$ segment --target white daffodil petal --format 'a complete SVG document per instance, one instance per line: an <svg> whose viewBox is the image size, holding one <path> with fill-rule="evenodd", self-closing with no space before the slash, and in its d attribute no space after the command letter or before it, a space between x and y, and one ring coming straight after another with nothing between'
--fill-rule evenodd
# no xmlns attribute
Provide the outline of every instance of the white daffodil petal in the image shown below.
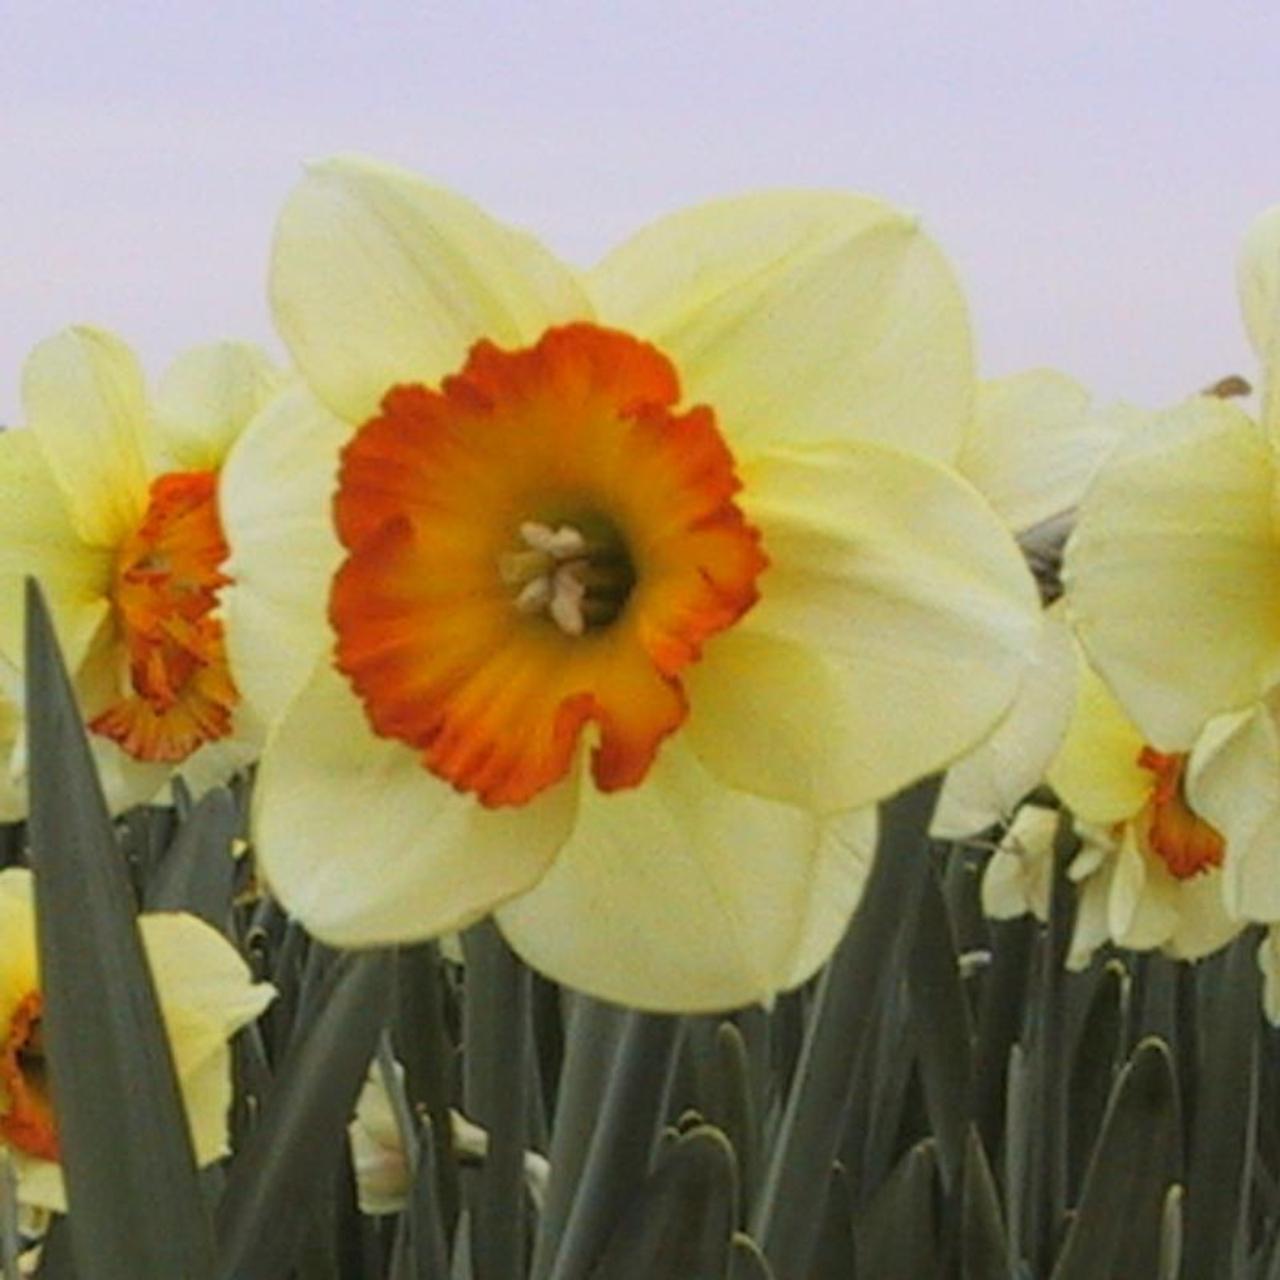
<svg viewBox="0 0 1280 1280"><path fill-rule="evenodd" d="M1111 938L1120 946L1140 950L1161 946L1173 935L1178 923L1177 883L1162 865L1144 854L1138 845L1135 831L1130 826L1124 833L1115 857L1115 871L1111 882L1108 906L1108 926Z"/></svg>
<svg viewBox="0 0 1280 1280"><path fill-rule="evenodd" d="M107 614L113 561L110 550L87 545L76 532L67 504L33 432L20 429L0 432L0 653L20 668L24 661L23 602L26 576L37 579L51 608L66 662L73 668L80 662Z"/></svg>
<svg viewBox="0 0 1280 1280"><path fill-rule="evenodd" d="M257 346L240 342L224 342L195 348L180 355L160 378L155 397L156 446L160 454L159 470L198 471L219 469L238 435L255 415L284 385L286 378Z"/></svg>
<svg viewBox="0 0 1280 1280"><path fill-rule="evenodd" d="M238 690L250 710L268 727L279 719L290 700L305 682L331 637L326 619L329 584L343 554L333 529L331 510L340 450L350 436L350 427L333 416L304 388L286 392L267 407L241 435L221 471L218 504L230 554L223 571L233 580L221 593L226 649Z"/></svg>
<svg viewBox="0 0 1280 1280"><path fill-rule="evenodd" d="M1253 223L1244 237L1237 265L1237 285L1246 329L1263 371L1264 381L1262 392L1263 421L1275 437L1280 430L1280 204L1263 212Z"/></svg>
<svg viewBox="0 0 1280 1280"><path fill-rule="evenodd" d="M1176 959L1195 960L1211 954L1227 944L1244 928L1243 922L1232 918L1227 912L1224 899L1224 877L1220 871L1213 870L1181 882L1178 887L1178 920L1164 947L1165 952Z"/></svg>
<svg viewBox="0 0 1280 1280"><path fill-rule="evenodd" d="M986 740L948 769L930 832L939 839L963 839L1010 817L1017 805L1044 777L1047 767L1061 747L1075 700L1076 660L1074 643L1060 609L1047 612L1033 658L1023 675L1015 702Z"/></svg>
<svg viewBox="0 0 1280 1280"><path fill-rule="evenodd" d="M817 860L821 882L810 896L807 915L797 932L799 942L782 988L789 989L807 981L826 963L846 931L863 892L875 856L878 832L878 815L874 806L824 819L820 827Z"/></svg>
<svg viewBox="0 0 1280 1280"><path fill-rule="evenodd" d="M139 925L162 1008L180 1010L186 1015L207 1021L222 1041L260 1015L276 994L270 984L253 982L248 965L226 938L207 923L193 915L179 912L160 912L139 916ZM181 1054L175 1046L175 1057L181 1060Z"/></svg>
<svg viewBox="0 0 1280 1280"><path fill-rule="evenodd" d="M1237 918L1268 921L1280 920L1280 733L1273 699L1248 711L1211 720L1192 753L1186 778L1187 794L1192 808L1223 836L1228 850L1223 869L1223 892L1226 908Z"/></svg>
<svg viewBox="0 0 1280 1280"><path fill-rule="evenodd" d="M1022 531L1076 506L1100 463L1125 432L1147 417L1133 412L1095 410L1085 389L1068 376L1052 370L1036 369L979 385L975 416L966 436L956 467L975 485L1012 529Z"/></svg>
<svg viewBox="0 0 1280 1280"><path fill-rule="evenodd" d="M1028 804L1020 808L984 871L981 888L981 899L984 913L994 919L1014 919L1030 912L1043 921L1047 920L1054 872L1054 846L1059 820L1058 812L1040 805Z"/></svg>
<svg viewBox="0 0 1280 1280"><path fill-rule="evenodd" d="M313 166L287 202L277 228L271 268L271 297L278 327L309 384L336 414L357 423L370 417L392 385L415 382L433 384L460 367L471 345L482 337L507 347L529 345L551 324L590 317L590 309L573 276L531 237L498 223L468 201L405 172L369 161L343 158Z"/></svg>
<svg viewBox="0 0 1280 1280"><path fill-rule="evenodd" d="M1188 749L1200 729L1212 715L1244 708L1280 677L1280 544L1275 523L1276 466L1264 433L1240 410L1220 400L1199 398L1162 416L1153 426L1120 443L1085 496L1066 556L1064 575L1070 611L1089 655L1152 745L1163 751Z"/></svg>
<svg viewBox="0 0 1280 1280"><path fill-rule="evenodd" d="M987 734L1010 706L1042 625L1033 583L1006 529L976 493L953 473L924 459L875 445L852 443L823 449L769 452L745 468L744 506L772 563L760 578L761 601L731 630L715 638L687 677L691 713L683 733L708 768L729 785L826 814L866 805L957 758Z"/></svg>
<svg viewBox="0 0 1280 1280"><path fill-rule="evenodd" d="M1073 655L1078 660L1076 697L1065 738L1048 771L1048 780L1074 814L1087 824L1106 827L1134 816L1147 801L1153 784L1153 774L1138 764L1145 741L1083 654Z"/></svg>
<svg viewBox="0 0 1280 1280"><path fill-rule="evenodd" d="M79 536L93 547L113 548L139 524L148 500L148 408L143 374L131 350L115 336L96 329L77 326L37 345L23 366L22 393L27 425L36 434Z"/></svg>
<svg viewBox="0 0 1280 1280"><path fill-rule="evenodd" d="M1274 1026L1280 1026L1280 927L1274 926L1268 929L1263 940L1259 946L1257 955L1259 968L1264 977L1263 1006L1266 1017Z"/></svg>
<svg viewBox="0 0 1280 1280"><path fill-rule="evenodd" d="M709 403L733 447L847 438L878 440L947 460L954 459L972 409L973 381L971 340L965 303L947 261L913 218L873 199L838 193L778 191L722 200L674 214L652 225L606 257L586 278L602 320L649 338L675 359L687 400Z"/></svg>
<svg viewBox="0 0 1280 1280"><path fill-rule="evenodd" d="M768 999L812 970L836 943L861 890L866 858L861 839L827 830L802 810L724 787L710 776L678 735L667 742L642 786L608 795L586 789L574 833L537 887L497 910L497 920L512 946L540 972L599 998L647 1009L689 1012L725 1009Z"/></svg>
<svg viewBox="0 0 1280 1280"><path fill-rule="evenodd" d="M576 781L567 779L529 805L489 810L424 769L411 747L374 736L358 699L325 659L293 704L269 741L260 766L255 794L254 833L264 875L285 906L315 935L336 946L368 946L425 939L470 924L507 899L533 887L571 830L577 801Z"/></svg>

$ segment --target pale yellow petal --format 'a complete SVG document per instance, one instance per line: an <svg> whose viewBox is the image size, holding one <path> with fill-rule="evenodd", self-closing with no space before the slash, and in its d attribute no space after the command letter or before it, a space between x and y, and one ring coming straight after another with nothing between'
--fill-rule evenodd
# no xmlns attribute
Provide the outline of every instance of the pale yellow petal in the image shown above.
<svg viewBox="0 0 1280 1280"><path fill-rule="evenodd" d="M397 1213L404 1208L410 1186L410 1173L397 1121L376 1063L370 1071L357 1101L355 1115L348 1129L360 1210L367 1214Z"/></svg>
<svg viewBox="0 0 1280 1280"><path fill-rule="evenodd" d="M1156 859L1144 855L1139 847L1135 830L1131 826L1126 829L1117 851L1108 907L1108 926L1112 940L1119 946L1139 950L1161 946L1173 935L1178 923L1178 883Z"/></svg>
<svg viewBox="0 0 1280 1280"><path fill-rule="evenodd" d="M13 822L25 817L27 806L24 759L25 755L25 728L22 708L23 696L21 673L0 653L0 822Z"/></svg>
<svg viewBox="0 0 1280 1280"><path fill-rule="evenodd" d="M1109 938L1108 911L1111 885L1115 871L1115 859L1109 859L1099 871L1080 884L1077 891L1075 922L1064 967L1073 972L1083 971L1090 964L1097 949L1106 944Z"/></svg>
<svg viewBox="0 0 1280 1280"><path fill-rule="evenodd" d="M1263 372L1262 400L1264 421L1274 433L1280 430L1280 204L1260 214L1247 231L1242 244L1237 267L1237 284L1245 326Z"/></svg>
<svg viewBox="0 0 1280 1280"><path fill-rule="evenodd" d="M760 579L761 600L733 629L713 639L687 679L692 711L683 733L707 767L728 785L827 814L865 805L948 763L983 739L1010 706L1042 625L1034 586L1008 532L971 487L938 464L881 446L853 442L829 448L770 452L746 467L742 501L772 563Z"/></svg>
<svg viewBox="0 0 1280 1280"><path fill-rule="evenodd" d="M149 441L148 408L142 371L128 346L108 332L77 326L41 343L29 356L23 370L22 393L27 424L36 434L67 505L74 527L82 539L93 546L113 548L139 524L147 504L149 480L147 461Z"/></svg>
<svg viewBox="0 0 1280 1280"><path fill-rule="evenodd" d="M1198 398L1162 416L1155 425L1123 441L1102 469L1081 506L1079 520L1067 550L1065 570L1069 607L1089 655L1152 745L1164 751L1187 749L1210 716L1246 707L1280 677L1280 545L1275 518L1276 461L1262 431L1236 407L1216 399Z"/></svg>
<svg viewBox="0 0 1280 1280"><path fill-rule="evenodd" d="M866 854L858 839L839 838L800 809L727 788L710 776L678 734L667 742L642 786L608 795L584 788L578 824L545 877L529 892L498 909L497 920L510 943L531 965L555 980L602 999L646 1009L689 1012L725 1009L767 999L807 974L835 944L861 889Z"/></svg>
<svg viewBox="0 0 1280 1280"><path fill-rule="evenodd" d="M159 470L201 471L219 469L234 442L257 412L285 385L286 379L260 348L245 342L225 342L199 347L181 354L160 378L155 397L156 443L161 459Z"/></svg>
<svg viewBox="0 0 1280 1280"><path fill-rule="evenodd" d="M333 530L331 509L340 449L350 437L350 427L333 416L304 388L286 392L259 415L238 439L222 470L219 485L220 512L230 553L224 570L233 581L220 594L227 652L233 677L246 706L268 727L278 720L331 640L327 620L329 584L344 554Z"/></svg>
<svg viewBox="0 0 1280 1280"><path fill-rule="evenodd" d="M1105 827L1132 817L1144 806L1152 790L1154 775L1137 762L1145 743L1141 734L1126 715L1082 653L1078 655L1077 697L1062 747L1048 769L1048 780L1069 808L1084 822Z"/></svg>
<svg viewBox="0 0 1280 1280"><path fill-rule="evenodd" d="M687 400L710 403L734 447L844 438L877 440L948 460L955 458L973 401L972 347L966 305L945 257L912 218L874 199L841 193L773 191L717 201L662 218L606 257L586 278L602 320L654 341L676 361Z"/></svg>
<svg viewBox="0 0 1280 1280"><path fill-rule="evenodd" d="M1059 820L1058 812L1040 805L1026 804L1019 809L984 871L981 887L981 900L984 913L994 919L1012 919L1032 912L1041 921L1047 921L1054 870L1054 846Z"/></svg>
<svg viewBox="0 0 1280 1280"><path fill-rule="evenodd" d="M1194 811L1215 827L1227 842L1223 872L1223 895L1227 909L1240 919L1269 921L1280 920L1280 729L1276 717L1276 697L1244 713L1220 717L1209 723L1192 753L1186 780L1188 798Z"/></svg>
<svg viewBox="0 0 1280 1280"><path fill-rule="evenodd" d="M853 914L860 901L875 855L879 824L877 810L871 807L824 819L820 826L814 885L809 900L807 914L797 931L798 943L782 988L788 989L804 983L825 964L847 930Z"/></svg>
<svg viewBox="0 0 1280 1280"><path fill-rule="evenodd" d="M0 938L4 939L0 951L0 1026L7 1027L17 1005L39 987L39 978L32 876L28 869L11 866L0 872Z"/></svg>
<svg viewBox="0 0 1280 1280"><path fill-rule="evenodd" d="M34 1158L12 1150L10 1154L17 1178L17 1200L20 1205L43 1209L57 1213L64 1213L68 1210L65 1186L60 1165L54 1162Z"/></svg>
<svg viewBox="0 0 1280 1280"><path fill-rule="evenodd" d="M161 1006L167 1017L171 1011L193 1021L198 1020L214 1028L221 1042L258 1017L276 995L271 984L254 982L250 970L241 955L220 932L196 916L179 912L148 913L139 917L139 926ZM183 1047L175 1042L175 1058L181 1071L184 1061Z"/></svg>
<svg viewBox="0 0 1280 1280"><path fill-rule="evenodd" d="M230 1154L229 1116L233 1098L232 1063L230 1050L224 1041L217 1049L179 1079L180 1090L190 1129L197 1166L202 1167Z"/></svg>
<svg viewBox="0 0 1280 1280"><path fill-rule="evenodd" d="M356 423L369 418L392 385L408 382L434 383L459 368L474 341L487 337L502 346L529 346L549 325L590 316L590 308L571 274L531 237L495 221L470 202L403 171L366 160L343 158L313 166L288 200L277 228L271 267L271 297L278 327L309 384L336 414Z"/></svg>
<svg viewBox="0 0 1280 1280"><path fill-rule="evenodd" d="M19 668L24 664L23 630L25 577L36 577L51 608L66 662L75 667L107 614L114 557L108 549L88 545L78 535L62 493L32 431L19 429L0 432L0 652Z"/></svg>
<svg viewBox="0 0 1280 1280"><path fill-rule="evenodd" d="M466 926L537 882L571 829L577 800L576 781L567 779L525 806L487 810L426 770L408 745L372 735L363 708L344 680L323 660L272 736L261 761L255 792L255 842L265 876L285 906L315 935L336 946L369 946L424 939Z"/></svg>
<svg viewBox="0 0 1280 1280"><path fill-rule="evenodd" d="M1264 979L1263 1000L1264 1011L1267 1018L1273 1025L1280 1026L1280 927L1273 926L1267 930L1257 952L1258 965Z"/></svg>
<svg viewBox="0 0 1280 1280"><path fill-rule="evenodd" d="M1047 767L1061 747L1075 701L1076 661L1074 644L1060 609L1047 612L1033 658L1023 674L1015 701L990 736L948 770L931 826L931 835L943 839L964 839L1010 817L1018 803L1043 780Z"/></svg>
<svg viewBox="0 0 1280 1280"><path fill-rule="evenodd" d="M1021 531L1075 507L1102 460L1125 433L1150 417L1123 406L1105 410L1095 408L1087 391L1071 378L1054 370L1036 369L979 385L975 417L966 435L957 465L1014 531Z"/></svg>
<svg viewBox="0 0 1280 1280"><path fill-rule="evenodd" d="M1195 960L1211 954L1227 944L1244 928L1243 922L1233 919L1227 912L1223 896L1224 878L1220 871L1210 871L1178 883L1178 918L1173 931L1162 949L1176 959Z"/></svg>

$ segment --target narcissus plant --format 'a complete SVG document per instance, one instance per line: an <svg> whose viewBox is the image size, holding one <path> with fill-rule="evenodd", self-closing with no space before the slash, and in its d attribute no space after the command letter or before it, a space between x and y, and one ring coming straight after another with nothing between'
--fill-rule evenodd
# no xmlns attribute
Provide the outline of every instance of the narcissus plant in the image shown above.
<svg viewBox="0 0 1280 1280"><path fill-rule="evenodd" d="M1241 307L1263 371L1260 420L1228 401L1201 395L1161 415L1118 447L1087 493L1065 562L1070 611L1092 660L1154 750L1168 757L1191 752L1183 783L1191 805L1216 825L1231 846L1224 890L1230 911L1248 919L1280 920L1280 559L1280 527L1276 520L1280 472L1280 206L1259 217L1245 239L1239 274Z"/></svg>
<svg viewBox="0 0 1280 1280"><path fill-rule="evenodd" d="M714 203L655 224L583 276L458 197L376 164L344 159L314 168L287 203L275 242L271 291L278 324L307 385L264 412L242 439L224 477L229 630L245 696L278 721L257 780L255 828L265 873L287 907L322 939L367 946L440 934L493 912L516 950L552 977L605 998L653 1009L711 1009L765 998L813 973L842 933L865 876L869 805L972 747L1008 707L1040 626L1033 583L1000 519L951 468L972 406L966 311L945 261L912 220L875 201L846 195L774 193Z"/></svg>
<svg viewBox="0 0 1280 1280"><path fill-rule="evenodd" d="M270 984L253 982L248 967L230 943L205 922L185 913L157 913L138 917L143 944L150 966L199 1165L209 1164L228 1152L228 1114L232 1097L230 1037L262 1012L275 993ZM0 1137L17 1173L19 1203L62 1213L67 1207L59 1156L57 1106L44 1053L41 1030L42 998L37 958L32 875L23 868L0 871Z"/></svg>
<svg viewBox="0 0 1280 1280"><path fill-rule="evenodd" d="M1081 963L1104 940L1136 950L1158 947L1177 959L1199 958L1226 944L1242 927L1226 913L1223 867L1232 854L1221 832L1192 806L1185 791L1188 753L1159 751L1144 739L1095 672L1082 664L1074 714L1062 750L1049 769L1048 779L1077 820L1086 846L1073 863L1070 872L1081 888L1073 950Z"/></svg>
<svg viewBox="0 0 1280 1280"><path fill-rule="evenodd" d="M22 372L26 428L0 433L0 655L21 663L21 580L35 575L46 594L81 697L109 800L116 809L150 798L172 770L181 767L199 787L250 759L255 729L244 722L217 609L226 552L217 505L219 471L239 432L279 386L279 376L256 349L237 343L194 350L176 361L151 399L132 351L116 337L99 330L78 327L47 340L33 351Z"/></svg>

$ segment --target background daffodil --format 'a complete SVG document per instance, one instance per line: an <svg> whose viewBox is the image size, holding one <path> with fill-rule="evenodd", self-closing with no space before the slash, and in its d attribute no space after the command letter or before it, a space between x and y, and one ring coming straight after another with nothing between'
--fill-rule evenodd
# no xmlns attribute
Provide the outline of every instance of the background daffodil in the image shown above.
<svg viewBox="0 0 1280 1280"><path fill-rule="evenodd" d="M227 1153L227 1128L232 1089L229 1037L260 1015L275 993L269 984L253 982L248 967L227 940L203 921L183 913L158 913L139 917L143 945L149 961L199 1164L205 1165ZM0 1140L7 1148L18 1177L18 1200L24 1204L65 1213L67 1206L59 1160L56 1099L52 1093L41 1033L42 1002L37 957L32 875L23 868L0 871L0 1090Z"/></svg>
<svg viewBox="0 0 1280 1280"><path fill-rule="evenodd" d="M260 770L254 823L265 872L282 901L318 936L345 946L439 935L493 911L515 949L551 976L606 998L651 1008L709 1009L761 999L810 975L838 939L862 886L868 821L856 812L970 748L1006 710L1040 624L1032 582L1008 534L983 500L950 469L971 409L970 343L962 300L944 260L911 219L863 197L779 192L710 204L656 224L582 276L460 198L373 163L339 160L314 168L288 202L276 237L271 288L278 323L309 389L282 397L241 439L224 480L232 650L245 694L278 721ZM281 634L316 667L300 690L270 645Z"/></svg>
<svg viewBox="0 0 1280 1280"><path fill-rule="evenodd" d="M217 598L225 555L217 502L219 471L239 432L279 386L280 377L255 348L236 343L197 349L177 359L150 400L137 361L124 342L100 330L76 327L48 340L31 353L22 375L27 428L0 433L0 651L13 664L21 664L21 589L24 576L35 575L46 593L78 689L113 809L152 798L172 769L179 768L198 791L249 760L260 731L246 720L227 660Z"/></svg>
<svg viewBox="0 0 1280 1280"><path fill-rule="evenodd" d="M1220 830L1233 850L1226 869L1225 894L1230 910L1245 919L1280 920L1280 802L1277 700L1280 695L1280 528L1277 524L1277 495L1280 491L1280 426L1276 362L1280 344L1280 208L1262 214L1245 237L1238 273L1242 311L1262 369L1261 416L1256 420L1228 401L1202 395L1158 416L1152 425L1126 439L1103 468L1084 501L1065 564L1070 611L1091 658L1148 741L1161 752L1192 752L1186 775L1188 799Z"/></svg>
<svg viewBox="0 0 1280 1280"><path fill-rule="evenodd" d="M1085 848L1072 865L1072 877L1081 883L1077 937L1089 937L1093 946L1109 938L1118 945L1139 950L1159 947L1175 958L1190 959L1204 956L1226 944L1242 927L1228 915L1224 898L1224 866L1235 854L1223 836L1188 800L1184 783L1187 755L1154 750L1124 713L1099 676L1082 662L1075 711L1062 750L1049 769L1048 780L1074 815L1085 838Z"/></svg>

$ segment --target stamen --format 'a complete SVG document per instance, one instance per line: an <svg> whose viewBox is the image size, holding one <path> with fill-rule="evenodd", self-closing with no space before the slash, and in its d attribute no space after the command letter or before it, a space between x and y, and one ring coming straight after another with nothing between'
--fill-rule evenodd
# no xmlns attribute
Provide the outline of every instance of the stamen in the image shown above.
<svg viewBox="0 0 1280 1280"><path fill-rule="evenodd" d="M580 529L567 523L555 526L527 520L519 526L519 535L526 547L500 556L498 571L503 584L517 589L514 600L516 609L524 615L545 614L568 636L580 637L591 626L605 626L617 617L634 586L634 573L623 548L609 540L589 541Z"/></svg>

